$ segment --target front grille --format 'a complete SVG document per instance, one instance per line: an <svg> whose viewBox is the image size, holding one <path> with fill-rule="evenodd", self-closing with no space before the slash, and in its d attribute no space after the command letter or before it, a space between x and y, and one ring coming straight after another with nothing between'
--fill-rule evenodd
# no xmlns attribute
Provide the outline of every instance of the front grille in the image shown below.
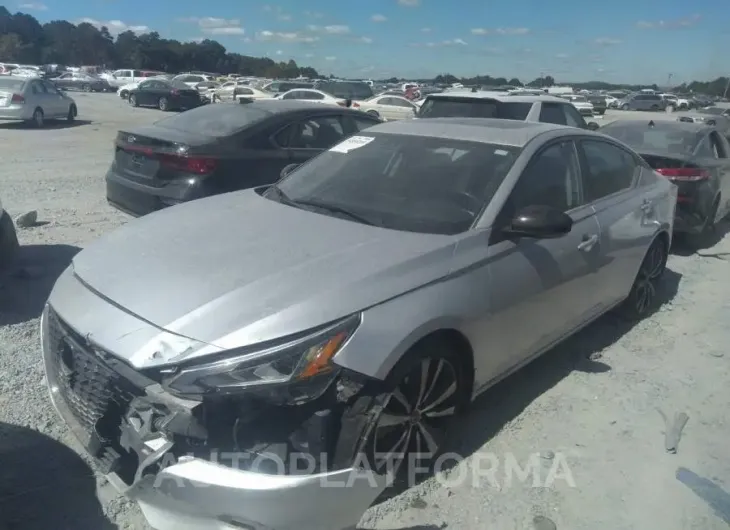
<svg viewBox="0 0 730 530"><path fill-rule="evenodd" d="M114 438L123 414L136 393L132 384L122 377L104 362L100 356L103 352L97 354L88 341L65 324L50 307L48 313L48 346L51 350L50 366L56 377L60 394L75 418L83 428L103 439Z"/></svg>

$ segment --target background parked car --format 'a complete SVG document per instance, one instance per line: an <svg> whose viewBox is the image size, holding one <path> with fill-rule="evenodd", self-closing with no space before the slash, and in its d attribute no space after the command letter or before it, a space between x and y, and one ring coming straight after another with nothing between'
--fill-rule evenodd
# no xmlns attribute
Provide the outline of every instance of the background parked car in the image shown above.
<svg viewBox="0 0 730 530"><path fill-rule="evenodd" d="M199 92L194 88L191 88L186 84L174 81L169 81L162 79L150 79L140 83L137 88L130 91L128 98L129 104L135 107L139 106L156 107L163 111L189 109L197 107L201 104Z"/></svg>
<svg viewBox="0 0 730 530"><path fill-rule="evenodd" d="M133 215L143 215L167 206L211 195L273 183L279 178L282 171L287 165L303 163L347 137L380 122L377 118L347 108L299 101L279 101L262 99L251 103L224 103L202 107L160 121L153 125L119 131L116 143L116 155L107 174L107 198L112 205Z"/></svg>
<svg viewBox="0 0 730 530"><path fill-rule="evenodd" d="M141 82L151 79L159 79L169 81L174 77L167 74L162 74L160 75L140 78L140 79L131 83L121 86L117 91L117 93L122 99L127 100L131 91L137 88Z"/></svg>
<svg viewBox="0 0 730 530"><path fill-rule="evenodd" d="M730 143L716 128L703 123L660 120L648 122L644 120L618 120L603 127L601 132L623 142L635 150L655 170L677 185L678 191L675 230L697 235L700 242L713 231L716 223L730 213Z"/></svg>
<svg viewBox="0 0 730 530"><path fill-rule="evenodd" d="M384 95L379 95L364 101L356 101L352 103L352 108L358 109L374 116L379 117L389 121L392 120L411 119L415 117L418 111L419 107L409 100L402 96Z"/></svg>
<svg viewBox="0 0 730 530"><path fill-rule="evenodd" d="M64 90L80 90L86 92L106 92L115 90L107 80L94 76L88 74L67 72L53 79L56 86Z"/></svg>
<svg viewBox="0 0 730 530"><path fill-rule="evenodd" d="M585 98L592 104L594 113L600 115L604 115L608 107L608 103L606 97L602 95L589 95Z"/></svg>
<svg viewBox="0 0 730 530"><path fill-rule="evenodd" d="M275 97L278 100L298 100L314 102L331 105L348 106L348 100L345 98L338 98L320 90L312 89L295 89L286 92Z"/></svg>
<svg viewBox="0 0 730 530"><path fill-rule="evenodd" d="M35 78L0 77L0 120L12 120L27 121L37 127L43 127L48 119L65 119L72 122L76 117L78 111L75 101L70 97L59 90L52 81Z"/></svg>
<svg viewBox="0 0 730 530"><path fill-rule="evenodd" d="M284 81L273 81L262 86L260 90L272 94L272 96L276 96L291 90L300 88L305 89L309 89L314 88L314 83L308 82Z"/></svg>
<svg viewBox="0 0 730 530"><path fill-rule="evenodd" d="M361 101L371 98L374 94L372 88L368 83L355 81L346 81L322 80L316 82L314 88L327 93L338 99L356 101Z"/></svg>
<svg viewBox="0 0 730 530"><path fill-rule="evenodd" d="M667 106L667 102L660 95L654 94L646 94L638 93L628 96L619 102L618 107L622 110L656 111L665 110Z"/></svg>
<svg viewBox="0 0 730 530"><path fill-rule="evenodd" d="M232 101L238 98L239 96L254 100L259 99L266 99L274 97L272 94L250 86L247 81L228 81L223 84L212 92L212 98L216 101Z"/></svg>

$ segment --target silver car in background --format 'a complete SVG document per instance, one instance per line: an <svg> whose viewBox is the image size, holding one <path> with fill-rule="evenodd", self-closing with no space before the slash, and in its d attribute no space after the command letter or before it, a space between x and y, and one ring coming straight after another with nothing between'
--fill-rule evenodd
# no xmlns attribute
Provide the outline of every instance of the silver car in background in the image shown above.
<svg viewBox="0 0 730 530"><path fill-rule="evenodd" d="M37 78L0 77L0 121L5 120L26 121L41 129L45 124L46 120L53 119L65 119L71 122L76 118L78 111L75 101L56 87L53 82Z"/></svg>
<svg viewBox="0 0 730 530"><path fill-rule="evenodd" d="M554 124L478 118L434 118L388 122L360 132L292 171L273 186L197 200L137 219L85 248L56 282L41 319L42 347L51 398L62 416L113 482L139 503L153 528L162 530L244 528L288 530L337 530L354 525L386 485L385 472L411 454L432 462L449 422L480 393L614 307L632 319L650 315L671 243L677 189L625 145L599 133ZM265 454L271 466L254 465Z"/></svg>

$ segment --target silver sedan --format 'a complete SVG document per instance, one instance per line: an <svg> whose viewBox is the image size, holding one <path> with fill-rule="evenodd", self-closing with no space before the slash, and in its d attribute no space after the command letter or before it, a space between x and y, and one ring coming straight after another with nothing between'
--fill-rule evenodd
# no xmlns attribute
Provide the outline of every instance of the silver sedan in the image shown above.
<svg viewBox="0 0 730 530"><path fill-rule="evenodd" d="M18 77L0 77L0 120L9 120L26 121L39 128L44 126L48 119L65 119L72 122L76 117L78 110L74 100L59 90L52 82L36 78L19 78Z"/></svg>
<svg viewBox="0 0 730 530"><path fill-rule="evenodd" d="M448 422L477 395L610 309L633 319L651 314L671 243L677 189L624 144L598 133L550 124L487 119L436 118L391 122L366 129L285 175L276 185L189 202L136 220L81 251L56 283L42 317L43 352L51 397L65 420L119 486L138 501L154 529L171 530L184 526L324 530L351 527L386 485L387 470L401 469L404 455L433 460Z"/></svg>

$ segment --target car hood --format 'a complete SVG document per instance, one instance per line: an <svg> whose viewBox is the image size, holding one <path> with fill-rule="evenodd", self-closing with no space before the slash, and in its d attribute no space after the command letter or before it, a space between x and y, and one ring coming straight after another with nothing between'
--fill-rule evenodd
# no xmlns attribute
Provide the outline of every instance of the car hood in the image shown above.
<svg viewBox="0 0 730 530"><path fill-rule="evenodd" d="M73 259L74 274L88 287L112 303L150 323L174 333L223 348L270 340L325 324L380 303L448 275L457 237L417 234L377 228L288 206L262 197L252 189L189 202L137 219L88 246ZM232 344L232 333L239 344Z"/></svg>

